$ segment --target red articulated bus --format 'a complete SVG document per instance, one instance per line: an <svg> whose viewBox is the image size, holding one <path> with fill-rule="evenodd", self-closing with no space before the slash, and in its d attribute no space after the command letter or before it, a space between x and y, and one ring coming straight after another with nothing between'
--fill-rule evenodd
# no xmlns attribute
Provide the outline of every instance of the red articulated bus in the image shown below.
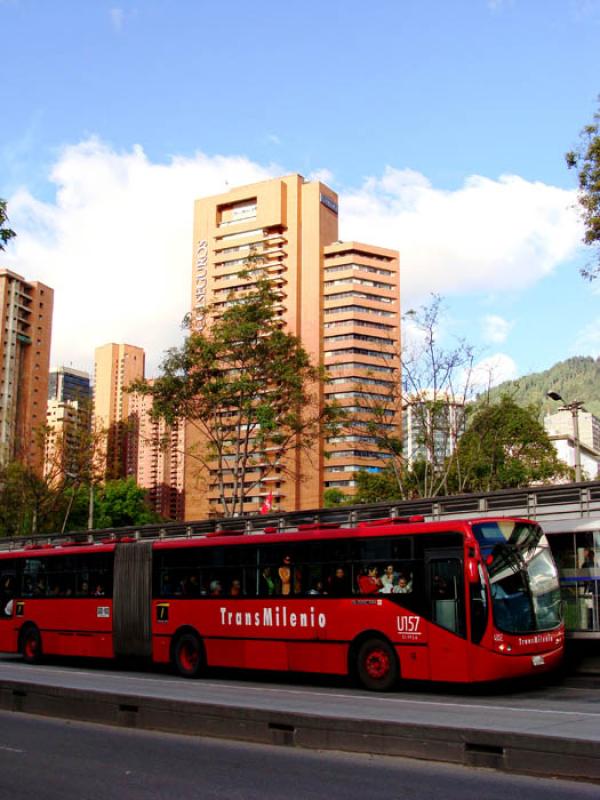
<svg viewBox="0 0 600 800"><path fill-rule="evenodd" d="M21 546L0 553L0 652L20 653L27 662L36 662L44 655L105 657L144 656L158 663L171 663L182 676L197 677L206 666L267 670L284 670L355 676L369 690L390 690L400 678L464 683L497 680L550 670L561 661L564 642L558 574L546 538L538 525L523 519L493 518L427 523L413 517L362 523L353 528L307 525L290 532L212 533L182 538L110 539L94 544L69 543Z"/></svg>

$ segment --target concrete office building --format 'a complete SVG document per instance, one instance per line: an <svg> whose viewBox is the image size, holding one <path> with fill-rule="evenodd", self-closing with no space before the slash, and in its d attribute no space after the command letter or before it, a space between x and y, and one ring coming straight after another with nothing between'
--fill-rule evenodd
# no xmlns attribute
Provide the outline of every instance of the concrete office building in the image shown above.
<svg viewBox="0 0 600 800"><path fill-rule="evenodd" d="M38 432L46 421L46 414L53 305L53 290L42 283L26 281L23 277L7 270L0 271L0 466L16 459L26 463L40 473L43 469L44 454Z"/></svg>
<svg viewBox="0 0 600 800"><path fill-rule="evenodd" d="M374 396L384 398L398 379L400 334L398 252L369 245L338 241L338 199L336 193L319 181L309 182L294 174L234 189L224 194L196 200L194 215L192 289L192 323L198 330L207 304L227 303L231 291L243 291L248 283L239 276L251 254L260 260L260 271L278 287L280 302L278 312L288 331L299 337L315 364L324 364L331 372L331 383L320 388L318 403L333 399L356 415L365 425ZM257 511L266 496L273 495L273 509L292 510L322 506L324 489L337 486L351 494L354 490L354 473L361 468L380 468L382 460L374 456L374 444L366 434L344 432L329 441L319 440L310 454L295 455L295 478L275 472L269 475L244 506L244 511ZM186 519L220 514L217 486L208 476L199 476L193 459L186 459ZM197 436L189 425L186 431L186 449L198 445ZM391 414L389 425L400 425L398 414Z"/></svg>
<svg viewBox="0 0 600 800"><path fill-rule="evenodd" d="M425 461L435 466L442 466L444 462L455 450L459 439L465 429L466 423L465 401L462 396L453 395L445 391L426 390L422 392L405 395L403 402L403 457L406 464L412 467L416 461Z"/></svg>
<svg viewBox="0 0 600 800"><path fill-rule="evenodd" d="M52 481L59 481L67 477L76 480L81 477L79 473L85 468L81 462L83 455L82 448L85 444L85 433L89 432L92 420L91 407L92 388L89 373L63 366L51 371L49 376L47 414L46 420L48 434L46 438L44 472Z"/></svg>
<svg viewBox="0 0 600 800"><path fill-rule="evenodd" d="M576 437L575 422L571 410L562 409L554 413L546 414L544 418L544 427L550 438L556 450L559 459L571 467L575 468L578 456L582 473L582 480L596 480L600 474L600 419L591 413L579 408L577 412L577 426L579 441Z"/></svg>
<svg viewBox="0 0 600 800"><path fill-rule="evenodd" d="M65 366L62 366L50 371L48 387L48 399L61 402L70 401L91 401L92 397L92 389L89 373Z"/></svg>
<svg viewBox="0 0 600 800"><path fill-rule="evenodd" d="M136 475L137 461L137 444L132 428L130 405L132 397L126 390L133 381L144 377L145 358L144 349L132 345L110 343L95 349L94 398L94 412L96 429L105 431L105 439L103 460L105 476L110 479L123 478Z"/></svg>
<svg viewBox="0 0 600 800"><path fill-rule="evenodd" d="M168 428L163 421L156 421L151 418L152 398L127 390L132 382L145 376L145 354L142 348L126 344L108 344L96 349L95 364L94 409L97 430L106 430L104 461L106 478L134 478L140 487L147 489L149 505L160 515L173 520L183 519L183 426L177 424Z"/></svg>
<svg viewBox="0 0 600 800"><path fill-rule="evenodd" d="M136 439L136 478L138 485L148 490L148 499L152 508L163 517L174 520L182 520L184 513L184 425L177 422L169 427L162 419L156 420L151 416L153 401L151 396L133 393L130 398L130 414Z"/></svg>

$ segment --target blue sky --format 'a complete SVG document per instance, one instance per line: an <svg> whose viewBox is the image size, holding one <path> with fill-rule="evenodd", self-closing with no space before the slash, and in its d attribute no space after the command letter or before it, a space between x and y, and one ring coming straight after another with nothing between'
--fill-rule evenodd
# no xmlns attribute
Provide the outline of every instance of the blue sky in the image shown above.
<svg viewBox="0 0 600 800"><path fill-rule="evenodd" d="M90 369L95 345L124 340L146 348L151 372L165 349L181 340L178 324L189 304L192 200L230 186L289 172L322 178L340 194L341 235L400 249L402 267L402 302L405 310L426 301L429 292L439 292L447 301L446 335L463 336L496 364L495 379L541 370L575 354L600 355L599 286L582 281L577 269L589 256L579 245L581 231L574 206L575 176L566 169L564 156L596 109L600 85L600 0L350 0L216 3L203 0L85 0L0 0L0 36L4 76L0 89L0 196L8 198L11 223L20 236L0 258L1 265L56 288L53 361Z"/></svg>

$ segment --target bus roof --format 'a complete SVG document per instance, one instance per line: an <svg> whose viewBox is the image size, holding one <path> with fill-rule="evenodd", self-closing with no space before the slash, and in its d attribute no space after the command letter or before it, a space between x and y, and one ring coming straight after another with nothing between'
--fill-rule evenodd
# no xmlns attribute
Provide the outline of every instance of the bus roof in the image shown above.
<svg viewBox="0 0 600 800"><path fill-rule="evenodd" d="M331 540L347 538L382 537L380 536L456 532L462 532L468 540L475 540L472 530L472 525L496 521L538 524L527 519L497 516L491 517L454 519L426 523L422 518L384 519L360 522L354 527L340 527L332 523L299 525L295 528L282 531L269 527L249 533L243 530L212 531L185 535L181 533L169 536L113 536L109 534L96 541L59 538L36 543L29 540L10 540L10 546L0 550L0 559L19 557L43 557L71 553L112 552L118 544L151 542L153 549L161 549L220 546L253 545L259 543L290 543L323 539ZM8 542L0 540L0 548Z"/></svg>

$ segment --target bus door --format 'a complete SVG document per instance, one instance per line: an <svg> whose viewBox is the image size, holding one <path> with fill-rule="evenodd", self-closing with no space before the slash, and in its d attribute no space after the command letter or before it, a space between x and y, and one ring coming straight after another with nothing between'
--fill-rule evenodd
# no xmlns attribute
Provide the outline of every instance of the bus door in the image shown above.
<svg viewBox="0 0 600 800"><path fill-rule="evenodd" d="M116 544L114 559L113 608L113 644L115 656L150 656L152 652L151 623L152 579L152 542L133 542Z"/></svg>
<svg viewBox="0 0 600 800"><path fill-rule="evenodd" d="M465 636L466 632L465 607L464 597L463 556L462 549L447 548L443 549L427 549L425 554L426 589L428 617L432 623L429 635L430 672L432 680L465 680L468 676L468 649ZM448 636L446 631L453 635Z"/></svg>
<svg viewBox="0 0 600 800"><path fill-rule="evenodd" d="M9 652L15 649L13 617L14 613L14 600L17 583L15 564L7 561L1 564L0 579L0 650Z"/></svg>

